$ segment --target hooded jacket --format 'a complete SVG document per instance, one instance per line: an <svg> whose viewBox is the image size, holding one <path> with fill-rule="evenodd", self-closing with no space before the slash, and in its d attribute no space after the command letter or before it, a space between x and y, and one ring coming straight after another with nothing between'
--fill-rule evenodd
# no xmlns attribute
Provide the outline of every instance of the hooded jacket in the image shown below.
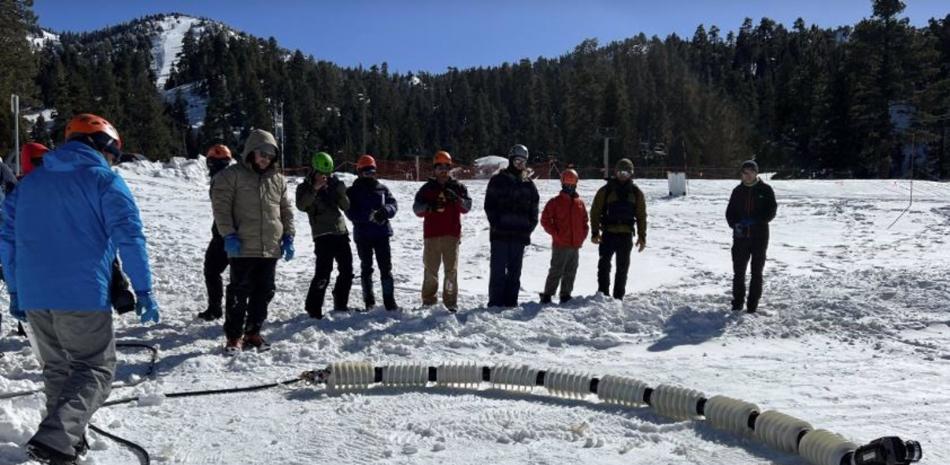
<svg viewBox="0 0 950 465"><path fill-rule="evenodd" d="M136 292L150 291L152 285L145 238L138 208L124 180L112 171L101 154L83 143L74 141L46 154L43 166L38 167L9 194L3 206L4 216L0 234L0 254L10 292L17 292L20 308L27 310L37 309L111 312L110 291L112 265L117 251Z"/></svg>
<svg viewBox="0 0 950 465"><path fill-rule="evenodd" d="M590 220L592 235L599 235L602 231L620 234L628 234L637 233L639 241L646 243L647 219L645 197L641 190L630 180L623 183L612 177L606 184L597 191L590 212Z"/></svg>
<svg viewBox="0 0 950 465"><path fill-rule="evenodd" d="M487 187L484 208L490 224L490 241L506 240L529 244L531 234L537 225L539 218L539 195L536 187L531 179L526 176L524 172L508 168L496 174L491 178Z"/></svg>
<svg viewBox="0 0 950 465"><path fill-rule="evenodd" d="M264 144L274 145L273 137L262 131L255 131L249 136L241 161L226 168L215 176L211 187L212 205L215 224L222 237L236 233L241 241L241 251L236 257L280 258L282 254L280 246L281 238L285 235L291 236L295 234L293 212L287 194L286 180L277 170L276 162L272 164L261 174L252 166L252 151Z"/></svg>
<svg viewBox="0 0 950 465"><path fill-rule="evenodd" d="M318 237L326 235L348 235L344 212L350 208L350 202L347 196L345 184L334 175L329 175L326 187L318 191L313 188L312 173L296 188L296 209L307 213L311 227L313 239L316 241Z"/></svg>

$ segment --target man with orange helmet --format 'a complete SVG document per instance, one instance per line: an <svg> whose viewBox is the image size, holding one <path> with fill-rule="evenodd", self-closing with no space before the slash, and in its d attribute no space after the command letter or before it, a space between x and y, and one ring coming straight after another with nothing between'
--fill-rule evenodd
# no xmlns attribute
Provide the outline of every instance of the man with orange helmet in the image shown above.
<svg viewBox="0 0 950 465"><path fill-rule="evenodd" d="M159 309L151 293L152 282L141 219L134 199L125 182L108 166L121 155L122 142L116 129L103 118L88 113L73 116L66 128L66 144L44 156L43 166L24 179L3 203L4 220L0 233L0 255L6 272L12 314L19 319L29 319L44 366L43 372L46 398L46 415L27 445L27 454L35 460L46 463L72 463L84 447L83 437L88 421L109 395L116 365L115 342L110 302L111 263L119 252L136 291L136 311L143 323L159 321Z"/></svg>
<svg viewBox="0 0 950 465"><path fill-rule="evenodd" d="M212 238L207 247L205 252L203 268L208 298L208 306L205 311L198 313L197 318L207 321L213 321L223 317L222 298L225 298L225 307L231 306L230 293L226 296L221 275L228 266L228 256L224 246L224 240L218 230L217 226L213 221L212 226ZM215 176L230 165L232 160L231 151L226 145L216 144L208 149L206 156L206 163L211 181L212 190Z"/></svg>
<svg viewBox="0 0 950 465"><path fill-rule="evenodd" d="M560 285L559 300L562 304L570 300L579 260L579 250L586 238L589 230L586 206L577 194L578 174L572 168L562 172L560 177L562 189L558 195L548 201L542 213L541 224L545 231L553 237L552 258L544 290L540 296L541 304L548 304Z"/></svg>
<svg viewBox="0 0 950 465"><path fill-rule="evenodd" d="M361 155L357 162L358 179L347 189L346 194L350 202L350 207L345 212L347 217L353 222L354 230L353 234L361 264L361 281L364 306L368 310L375 306L375 298L373 290L373 260L374 254L379 267L384 305L387 310L393 311L398 309L394 295L394 280L392 272L390 237L394 234L389 220L394 217L397 211L397 203L388 188L376 179L376 160L370 155Z"/></svg>
<svg viewBox="0 0 950 465"><path fill-rule="evenodd" d="M421 290L423 305L434 305L437 301L439 264L444 264L443 302L448 311L454 313L458 308L458 286L457 281L458 253L461 235L461 215L466 213L471 209L472 201L464 185L453 179L450 173L453 163L450 154L444 151L440 151L435 154L433 162L435 176L427 181L419 190L415 196L413 210L416 215L423 218L424 247L423 251L424 269L423 285Z"/></svg>

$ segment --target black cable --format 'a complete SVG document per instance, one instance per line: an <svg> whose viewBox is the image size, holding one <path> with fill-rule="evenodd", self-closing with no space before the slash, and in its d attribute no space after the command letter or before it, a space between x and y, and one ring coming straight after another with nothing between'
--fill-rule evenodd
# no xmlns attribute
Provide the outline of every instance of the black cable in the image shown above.
<svg viewBox="0 0 950 465"><path fill-rule="evenodd" d="M150 456L146 450L141 446L131 441L107 432L96 426L90 423L87 427L93 431L133 450L140 459L141 463L144 465L150 465Z"/></svg>
<svg viewBox="0 0 950 465"><path fill-rule="evenodd" d="M147 349L153 353L145 375L137 381L125 384L117 385L113 386L112 389L131 387L135 386L143 382L154 374L158 359L158 349L153 346L144 343L124 342L117 342L115 347L131 347ZM37 388L31 390L6 393L0 394L0 400L23 397L42 392L45 388Z"/></svg>
<svg viewBox="0 0 950 465"><path fill-rule="evenodd" d="M195 397L209 395L246 392L250 392L268 389L280 386L289 385L302 381L301 377L294 379L273 383L243 387L211 390L189 391L165 394L165 398L172 398ZM96 432L133 450L140 460L143 465L150 465L150 456L145 448L131 441L107 432L92 424L88 424L89 428ZM105 407L128 403L139 400L138 396L107 401L101 407Z"/></svg>

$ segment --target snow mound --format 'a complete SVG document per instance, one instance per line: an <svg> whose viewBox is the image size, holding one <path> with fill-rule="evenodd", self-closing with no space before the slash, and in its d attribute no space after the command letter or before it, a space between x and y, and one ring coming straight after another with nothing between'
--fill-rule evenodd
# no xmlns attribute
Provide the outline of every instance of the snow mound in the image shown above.
<svg viewBox="0 0 950 465"><path fill-rule="evenodd" d="M179 157L174 157L168 162L139 161L123 163L114 168L123 176L133 175L145 177L173 179L178 180L184 180L191 184L204 185L208 183L208 174L205 165L205 157L200 156L196 159L187 159Z"/></svg>
<svg viewBox="0 0 950 465"><path fill-rule="evenodd" d="M495 155L491 155L479 158L474 161L476 179L487 179L489 178L499 171L508 168L508 160L507 158Z"/></svg>

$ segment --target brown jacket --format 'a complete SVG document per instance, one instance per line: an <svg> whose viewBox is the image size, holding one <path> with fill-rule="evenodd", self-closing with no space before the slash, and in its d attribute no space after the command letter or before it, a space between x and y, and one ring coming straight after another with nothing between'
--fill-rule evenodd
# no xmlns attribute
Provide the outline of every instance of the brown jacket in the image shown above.
<svg viewBox="0 0 950 465"><path fill-rule="evenodd" d="M283 235L295 235L293 211L287 195L287 187L285 178L277 172L276 162L272 164L262 175L255 171L248 159L249 151L245 154L240 162L225 169L214 178L211 190L214 219L221 236L237 233L241 241L241 251L238 257L252 257L275 258L281 257L280 241ZM268 143L267 137L274 138L261 130L265 137L253 132L248 140L248 146L257 147L255 136Z"/></svg>
<svg viewBox="0 0 950 465"><path fill-rule="evenodd" d="M596 194L590 212L591 236L598 236L603 231L622 234L631 234L636 232L639 240L646 244L647 217L645 197L641 190L631 181L621 183L615 179L610 179L605 186L601 187Z"/></svg>

